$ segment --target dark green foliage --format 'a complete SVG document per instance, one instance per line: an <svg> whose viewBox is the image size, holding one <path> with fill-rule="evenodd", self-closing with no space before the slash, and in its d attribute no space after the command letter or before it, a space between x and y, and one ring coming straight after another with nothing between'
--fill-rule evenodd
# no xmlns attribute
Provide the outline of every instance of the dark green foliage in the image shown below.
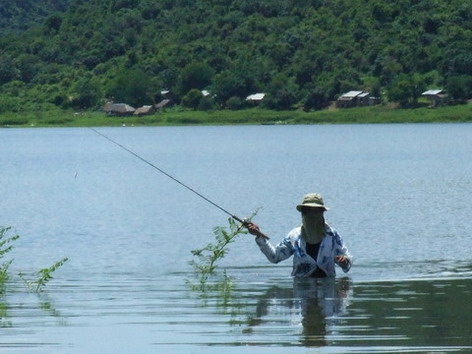
<svg viewBox="0 0 472 354"><path fill-rule="evenodd" d="M141 69L122 70L111 82L107 92L107 96L117 102L124 102L136 107L146 104L153 104L153 95L154 91L149 77ZM94 92L98 92L98 87L97 90Z"/></svg>
<svg viewBox="0 0 472 354"><path fill-rule="evenodd" d="M305 110L312 110L310 109L318 110L322 109L328 106L330 102L329 96L328 95L324 90L320 89L315 89L310 92L306 98L305 97L304 106Z"/></svg>
<svg viewBox="0 0 472 354"><path fill-rule="evenodd" d="M199 104L197 108L200 111L209 111L215 108L215 103L212 97L208 96L205 96L201 98Z"/></svg>
<svg viewBox="0 0 472 354"><path fill-rule="evenodd" d="M74 108L78 108L80 109L97 107L100 102L102 95L99 84L92 80L86 79L82 79L77 82L75 89L75 96L72 100L71 104Z"/></svg>
<svg viewBox="0 0 472 354"><path fill-rule="evenodd" d="M196 109L199 105L203 97L203 95L201 91L197 89L191 89L182 99L182 104L184 107Z"/></svg>
<svg viewBox="0 0 472 354"><path fill-rule="evenodd" d="M210 85L214 72L212 68L208 64L204 63L190 63L183 68L180 76L179 83L179 90L182 95L187 94L190 90L195 89L199 89L201 90Z"/></svg>
<svg viewBox="0 0 472 354"><path fill-rule="evenodd" d="M230 109L231 110L238 110L247 107L246 101L243 99L239 97L235 96L233 96L226 101L226 108Z"/></svg>
<svg viewBox="0 0 472 354"><path fill-rule="evenodd" d="M213 89L216 95L217 100L222 104L225 104L229 99L233 97L237 97L241 98L246 97L250 94L253 85L250 82L248 86L248 81L243 77L244 73L238 72L233 72L228 70L222 72L216 76L213 85Z"/></svg>
<svg viewBox="0 0 472 354"><path fill-rule="evenodd" d="M0 56L0 85L3 84L7 83L14 80L19 77L19 70L13 65L13 61L9 58L1 58Z"/></svg>
<svg viewBox="0 0 472 354"><path fill-rule="evenodd" d="M45 26L57 29L58 25L60 26L60 22L56 22L59 17L56 13L65 11L73 0L43 0L39 1L35 0L0 0L0 32L20 31L25 30L32 26L40 24L44 21L45 18L51 15L45 22Z"/></svg>
<svg viewBox="0 0 472 354"><path fill-rule="evenodd" d="M274 76L268 86L267 93L267 97L264 98L264 104L267 108L279 110L287 110L291 108L298 101L297 96L297 92L298 92L296 84L290 78L283 74L279 74Z"/></svg>
<svg viewBox="0 0 472 354"><path fill-rule="evenodd" d="M423 91L426 89L426 81L424 77L418 74L409 75L405 74L400 74L392 83L388 89L388 95L390 100L395 102L399 102L401 106L406 106L409 104L415 104Z"/></svg>
<svg viewBox="0 0 472 354"><path fill-rule="evenodd" d="M170 89L177 103L193 89L210 89L218 107L239 108L238 100L257 92L267 92L266 108L289 109L304 105L306 110L323 108L340 94L349 90L374 89L378 94L388 91L388 95L403 104L414 103L421 88L448 88L460 99L471 98L467 83L472 74L472 2L468 0L408 0L396 1L368 0L297 1L277 0L227 0L223 1L183 0L91 0L85 1L55 0L34 1L30 0L0 0L0 49L0 97L17 98L7 87L12 82L20 81L29 84L21 88L22 100L39 104L51 103L62 107L87 108L97 106L102 98L112 98L136 106L152 103L162 88ZM435 82L416 79L428 76L435 75ZM206 99L201 109L208 109L210 103ZM23 33L17 30L31 28Z"/></svg>
<svg viewBox="0 0 472 354"><path fill-rule="evenodd" d="M452 76L448 78L447 82L446 89L453 99L458 100L465 100L472 97L472 75L460 75L456 76Z"/></svg>

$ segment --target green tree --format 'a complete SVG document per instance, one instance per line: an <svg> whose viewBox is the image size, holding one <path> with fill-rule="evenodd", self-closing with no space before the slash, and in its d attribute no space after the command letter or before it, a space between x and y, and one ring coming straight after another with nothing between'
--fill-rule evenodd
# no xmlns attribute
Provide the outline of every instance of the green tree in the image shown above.
<svg viewBox="0 0 472 354"><path fill-rule="evenodd" d="M212 97L208 96L203 96L200 100L199 104L197 109L200 111L209 111L215 108L215 103Z"/></svg>
<svg viewBox="0 0 472 354"><path fill-rule="evenodd" d="M388 96L391 101L397 102L404 107L410 104L415 104L423 91L426 89L426 84L423 76L418 74L409 75L407 74L401 74L390 86L387 91Z"/></svg>
<svg viewBox="0 0 472 354"><path fill-rule="evenodd" d="M182 99L182 104L183 106L188 108L197 109L203 97L203 95L201 91L197 89L191 89Z"/></svg>
<svg viewBox="0 0 472 354"><path fill-rule="evenodd" d="M179 90L182 96L183 95L187 94L190 90L195 89L203 89L211 84L214 73L213 69L209 65L205 63L199 62L194 62L185 66L182 70L179 79Z"/></svg>
<svg viewBox="0 0 472 354"><path fill-rule="evenodd" d="M233 70L226 70L215 76L212 89L218 102L224 105L230 98L235 97L244 98L258 90L256 83L255 74L249 70L245 70L241 67L238 66L238 68Z"/></svg>
<svg viewBox="0 0 472 354"><path fill-rule="evenodd" d="M320 88L316 88L308 94L305 98L303 104L304 102L304 110L307 111L313 110L318 110L322 109L326 107L330 104L330 100L326 91Z"/></svg>
<svg viewBox="0 0 472 354"><path fill-rule="evenodd" d="M110 85L107 91L107 96L111 98L116 102L121 102L129 104L136 107L141 105L153 103L154 89L148 76L140 69L129 69L123 71L117 75L115 79L111 81Z"/></svg>
<svg viewBox="0 0 472 354"><path fill-rule="evenodd" d="M57 14L53 14L46 19L44 25L45 25L46 33L56 32L59 30L63 20L61 15Z"/></svg>
<svg viewBox="0 0 472 354"><path fill-rule="evenodd" d="M247 102L243 99L239 97L235 96L233 96L228 99L225 104L226 108L230 109L231 110L238 110L247 107Z"/></svg>
<svg viewBox="0 0 472 354"><path fill-rule="evenodd" d="M15 59L15 65L19 71L19 75L22 81L27 82L32 81L40 69L40 63L39 59L35 56L31 54L22 54Z"/></svg>
<svg viewBox="0 0 472 354"><path fill-rule="evenodd" d="M277 74L272 80L268 87L267 93L267 97L263 100L265 106L272 109L282 110L286 110L291 108L297 101L297 85L290 78L283 74Z"/></svg>
<svg viewBox="0 0 472 354"><path fill-rule="evenodd" d="M213 85L212 91L215 92L217 99L220 103L225 104L230 98L235 97L242 97L245 93L247 96L247 91L245 91L244 84L243 80L234 72L229 70L226 70L216 76Z"/></svg>
<svg viewBox="0 0 472 354"><path fill-rule="evenodd" d="M0 58L0 84L2 84L7 83L16 79L20 74L19 72L14 65L12 60L9 58Z"/></svg>
<svg viewBox="0 0 472 354"><path fill-rule="evenodd" d="M451 97L456 100L464 100L472 98L472 76L468 75L459 75L457 76L453 76L449 78L446 86L446 90Z"/></svg>
<svg viewBox="0 0 472 354"><path fill-rule="evenodd" d="M101 89L99 85L96 81L88 79L83 79L78 82L75 88L75 96L71 103L73 107L82 109L87 108L92 108L98 106L102 97Z"/></svg>

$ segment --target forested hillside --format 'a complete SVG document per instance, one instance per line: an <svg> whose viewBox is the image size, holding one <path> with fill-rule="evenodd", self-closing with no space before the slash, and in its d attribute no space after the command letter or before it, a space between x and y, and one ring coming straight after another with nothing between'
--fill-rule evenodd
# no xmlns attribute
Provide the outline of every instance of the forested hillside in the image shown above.
<svg viewBox="0 0 472 354"><path fill-rule="evenodd" d="M39 26L18 34L3 35L0 39L0 112L62 107L78 109L99 107L107 97L134 105L148 104L158 101L161 89L170 89L177 101L203 109L214 107L238 108L243 106L246 95L258 92L268 93L264 103L268 108L285 109L303 106L306 110L323 108L340 94L353 89L367 90L387 100L408 104L415 101L425 88L447 88L454 98L462 99L472 97L472 1L468 0L138 0L74 0L67 12L50 15ZM202 99L200 89L206 89L213 94ZM61 2L43 1L44 5Z"/></svg>
<svg viewBox="0 0 472 354"><path fill-rule="evenodd" d="M49 15L59 12L64 12L72 1L73 0L0 0L0 33L11 32L16 32L25 30L43 21Z"/></svg>

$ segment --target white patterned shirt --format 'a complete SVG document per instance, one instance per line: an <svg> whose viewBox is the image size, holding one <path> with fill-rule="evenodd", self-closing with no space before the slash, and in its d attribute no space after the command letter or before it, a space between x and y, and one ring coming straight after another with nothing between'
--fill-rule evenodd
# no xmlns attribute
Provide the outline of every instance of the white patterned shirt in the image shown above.
<svg viewBox="0 0 472 354"><path fill-rule="evenodd" d="M270 262L277 263L286 259L293 255L293 264L292 277L308 277L318 268L325 272L328 277L333 277L336 275L335 268L335 264L341 267L344 272L348 272L352 264L352 258L340 235L332 228L326 224L325 231L325 235L321 242L316 260L306 253L306 241L301 235L301 227L294 228L289 233L281 242L274 247L266 238L260 237L256 237L256 242L261 250ZM345 256L349 259L346 265L336 262L335 257L341 255Z"/></svg>

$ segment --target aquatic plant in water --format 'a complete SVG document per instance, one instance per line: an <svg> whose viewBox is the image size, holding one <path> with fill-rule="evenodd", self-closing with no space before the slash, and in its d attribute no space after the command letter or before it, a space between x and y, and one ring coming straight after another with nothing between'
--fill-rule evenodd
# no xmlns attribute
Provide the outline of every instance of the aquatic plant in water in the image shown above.
<svg viewBox="0 0 472 354"><path fill-rule="evenodd" d="M64 264L68 259L66 256L59 261L55 263L51 266L48 268L44 268L37 272L38 278L35 280L31 282L32 281L27 281L27 283L31 289L32 289L37 292L41 292L46 284L52 279L53 279L52 273L54 272Z"/></svg>
<svg viewBox="0 0 472 354"><path fill-rule="evenodd" d="M10 236L11 227L0 227L0 261L13 249L13 245L11 243L18 239L19 235ZM9 267L13 261L13 259L1 263L0 268L0 293L3 293L5 289L5 283L8 278L8 271Z"/></svg>
<svg viewBox="0 0 472 354"><path fill-rule="evenodd" d="M227 254L229 250L228 246L235 241L239 235L248 233L245 229L232 218L228 218L229 225L226 227L219 226L214 228L213 232L215 237L215 242L207 244L205 247L193 250L191 252L195 258L188 263L193 266L198 284L195 284L189 281L193 290L198 290L202 291L209 290L220 290L224 292L230 291L233 285L230 277L223 271L222 276L213 287L207 286L207 282L210 277L216 275L217 263ZM258 212L256 211L246 220L251 220Z"/></svg>
<svg viewBox="0 0 472 354"><path fill-rule="evenodd" d="M19 274L20 278L24 280L30 290L37 292L41 292L46 284L53 278L52 274L66 262L69 258L65 257L60 260L61 261L55 262L51 267L39 270L36 274L37 277L34 281L26 280L23 273ZM11 235L12 227L0 227L0 263L4 257L13 250L13 242L19 239L19 234ZM9 260L4 262L0 266L0 294L5 292L5 286L6 282L9 278L8 270L14 259Z"/></svg>

